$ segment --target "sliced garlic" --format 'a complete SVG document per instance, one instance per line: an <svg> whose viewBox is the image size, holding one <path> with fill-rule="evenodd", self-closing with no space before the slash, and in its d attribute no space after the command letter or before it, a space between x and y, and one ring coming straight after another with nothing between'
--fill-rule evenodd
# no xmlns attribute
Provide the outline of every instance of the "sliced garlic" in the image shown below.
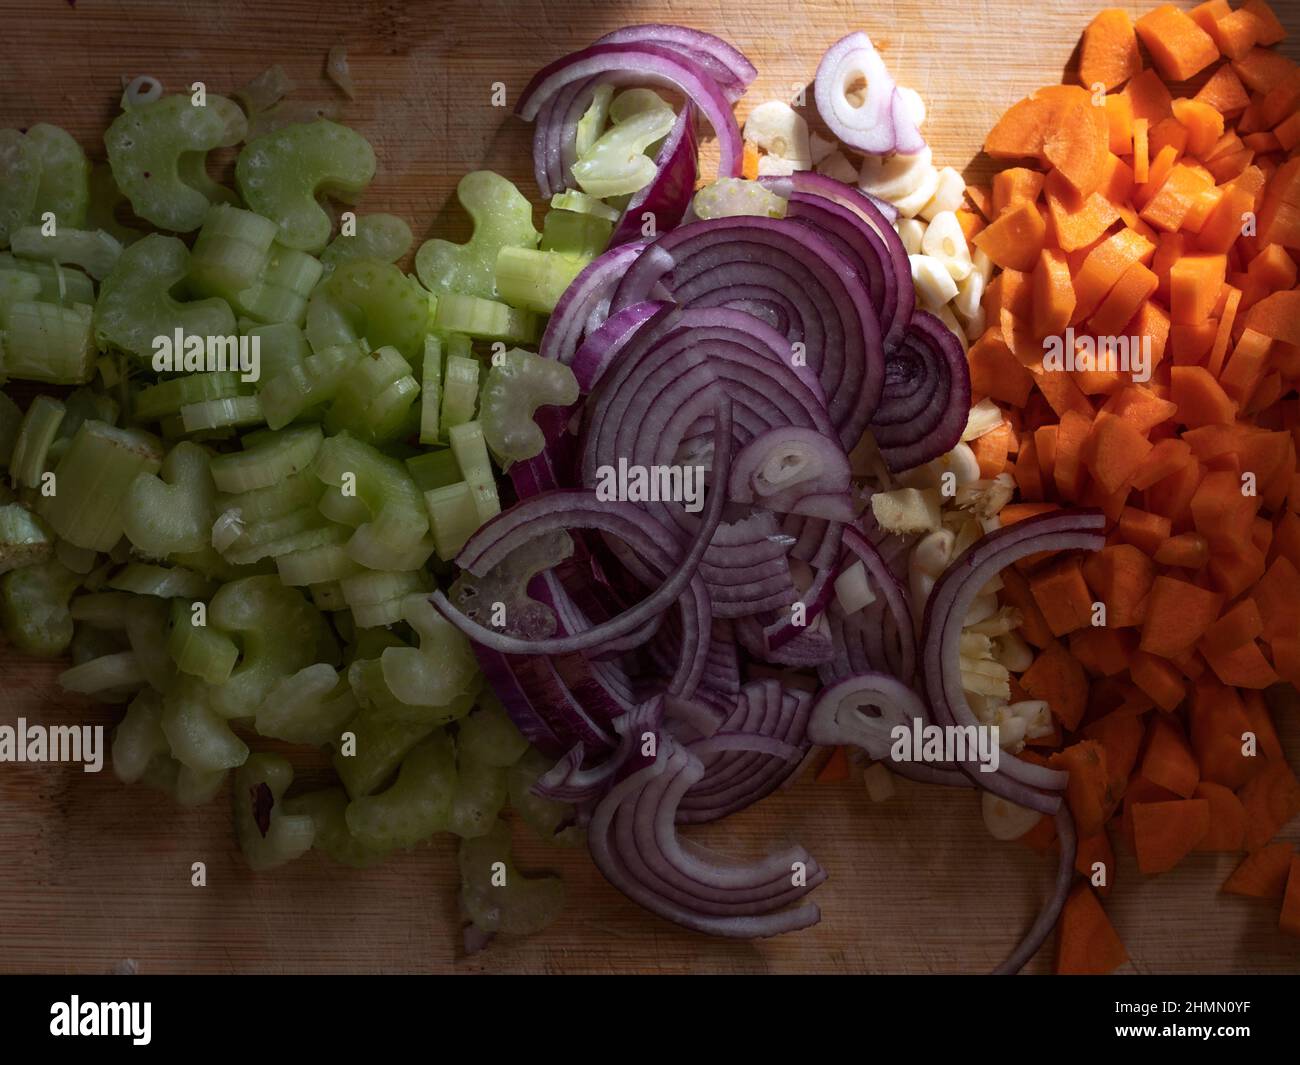
<svg viewBox="0 0 1300 1065"><path fill-rule="evenodd" d="M925 223L919 219L911 218L900 218L896 224L896 228L904 248L909 256L921 254L922 243L926 228Z"/></svg>
<svg viewBox="0 0 1300 1065"><path fill-rule="evenodd" d="M905 217L915 217L931 198L938 187L939 179L939 172L931 165L921 176L914 189L906 195L892 201L900 214Z"/></svg>
<svg viewBox="0 0 1300 1065"><path fill-rule="evenodd" d="M951 167L944 167L939 172L938 185L934 194L919 212L924 219L932 220L940 214L954 212L964 205L965 183L959 172Z"/></svg>
<svg viewBox="0 0 1300 1065"><path fill-rule="evenodd" d="M864 771L863 778L870 799L874 802L883 802L893 797L896 792L894 780L894 774L889 771L883 763L875 762Z"/></svg>
<svg viewBox="0 0 1300 1065"><path fill-rule="evenodd" d="M1037 825L1042 816L1039 812L1012 803L1007 800L988 791L983 791L981 800L983 820L993 838L1005 841L1014 840L1023 836Z"/></svg>
<svg viewBox="0 0 1300 1065"><path fill-rule="evenodd" d="M1002 424L1005 419L1001 410L993 400L985 398L972 407L968 415L967 424L961 438L964 441L970 441L995 430Z"/></svg>
<svg viewBox="0 0 1300 1065"><path fill-rule="evenodd" d="M941 307L945 307L957 293L957 285L943 263L929 256L912 254L908 256L913 281L918 301L924 309L934 312Z"/></svg>
<svg viewBox="0 0 1300 1065"><path fill-rule="evenodd" d="M932 218L926 230L922 243L922 253L935 259L944 265L955 282L963 282L972 272L973 266L968 244L960 224L952 211L941 211Z"/></svg>
<svg viewBox="0 0 1300 1065"><path fill-rule="evenodd" d="M954 557L953 548L956 538L952 532L944 528L940 528L926 535L914 547L909 561L910 565L926 575L936 578L942 575Z"/></svg>
<svg viewBox="0 0 1300 1065"><path fill-rule="evenodd" d="M853 614L874 602L876 598L862 562L858 561L844 570L833 582L837 601L842 611L847 615Z"/></svg>
<svg viewBox="0 0 1300 1065"><path fill-rule="evenodd" d="M1017 632L1008 632L996 638L994 656L1001 664L1011 672L1022 673L1032 665L1034 656L1031 648Z"/></svg>
<svg viewBox="0 0 1300 1065"><path fill-rule="evenodd" d="M758 161L757 172L759 176L788 176L801 169L794 161L773 155L760 155Z"/></svg>
<svg viewBox="0 0 1300 1065"><path fill-rule="evenodd" d="M972 268L959 283L957 296L952 300L952 306L959 318L968 323L975 317L977 313L982 313L982 301L987 286L983 275L975 270L972 263Z"/></svg>
<svg viewBox="0 0 1300 1065"><path fill-rule="evenodd" d="M928 173L934 173L934 183L937 188L937 172L932 164L931 148L927 147L912 155L895 154L886 156L866 155L859 170L858 183L861 190L889 202L894 202L917 191ZM934 194L932 188L920 207Z"/></svg>
<svg viewBox="0 0 1300 1065"><path fill-rule="evenodd" d="M790 161L794 169L802 170L811 168L813 161L807 122L787 104L781 101L767 101L754 108L745 122L744 139L753 143L770 156Z"/></svg>
<svg viewBox="0 0 1300 1065"><path fill-rule="evenodd" d="M847 184L851 185L856 181L857 169L840 151L834 151L814 166L817 173Z"/></svg>
<svg viewBox="0 0 1300 1065"><path fill-rule="evenodd" d="M877 492L872 495L871 502L873 514L878 524L888 531L901 534L908 534L930 532L941 527L941 519L939 495L937 491L911 488L901 488L890 492Z"/></svg>

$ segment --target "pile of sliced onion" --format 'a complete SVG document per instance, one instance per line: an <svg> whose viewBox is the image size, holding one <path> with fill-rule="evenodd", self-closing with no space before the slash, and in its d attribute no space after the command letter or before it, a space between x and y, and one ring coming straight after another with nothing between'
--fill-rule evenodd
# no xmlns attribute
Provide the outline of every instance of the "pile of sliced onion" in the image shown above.
<svg viewBox="0 0 1300 1065"><path fill-rule="evenodd" d="M915 154L925 147L907 94L897 86L867 34L857 31L844 37L827 51L819 65L814 84L815 101L820 115L834 136L848 147L871 154L884 155L894 153Z"/></svg>

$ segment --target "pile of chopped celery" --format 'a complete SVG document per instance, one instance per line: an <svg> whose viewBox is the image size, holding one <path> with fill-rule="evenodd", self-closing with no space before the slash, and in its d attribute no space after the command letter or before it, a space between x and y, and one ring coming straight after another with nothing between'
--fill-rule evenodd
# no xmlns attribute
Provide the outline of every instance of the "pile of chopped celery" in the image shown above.
<svg viewBox="0 0 1300 1065"><path fill-rule="evenodd" d="M563 901L559 881L508 875L505 889L487 884L494 863L508 862L509 833L498 817L507 803L544 839L566 838L571 809L530 794L547 761L526 743L485 684L470 645L427 601L467 538L499 510L498 471L543 449L535 408L578 399L571 371L528 352L567 284L607 246L622 202L654 176L650 155L674 121L671 107L646 90L602 91L583 122L575 190L557 196L538 231L529 200L491 171L466 174L457 193L475 228L467 244L428 240L405 272L412 230L401 218L350 211L376 174L375 151L361 134L326 118L293 122L282 72L228 97L161 94L149 78L132 85L104 136L107 163L92 165L75 139L53 125L0 131L0 538L0 626L17 652L70 659L63 688L124 709L111 746L116 776L164 791L185 806L213 801L231 773L236 836L252 868L275 867L313 848L357 868L447 831L460 837L465 915L484 932L531 932L553 919ZM328 750L339 784L310 792L294 788L292 758L259 750L268 740ZM205 168L208 151L238 146L234 189L216 183Z"/></svg>

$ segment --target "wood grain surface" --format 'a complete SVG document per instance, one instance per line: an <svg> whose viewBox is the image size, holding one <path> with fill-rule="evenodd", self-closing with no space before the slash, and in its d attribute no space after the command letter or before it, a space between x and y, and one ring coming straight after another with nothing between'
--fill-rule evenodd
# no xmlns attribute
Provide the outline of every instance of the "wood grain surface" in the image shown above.
<svg viewBox="0 0 1300 1065"><path fill-rule="evenodd" d="M204 809L183 810L146 789L68 767L0 764L0 971L107 972L130 959L143 972L969 972L992 968L1031 921L1051 877L1051 861L986 836L974 796L902 783L893 801L871 804L860 781L831 787L804 781L698 836L744 855L794 839L808 845L831 875L814 896L824 911L821 925L800 934L751 944L708 939L652 918L605 884L583 852L547 847L515 831L521 867L560 871L570 894L565 916L544 934L460 958L454 847L444 838L364 873L334 866L317 853L260 876L245 869L233 840L226 794ZM1064 75L1096 0L983 0L947 5L906 0L868 4L758 0L641 3L546 0L426 3L391 0L151 3L129 0L0 0L5 46L0 75L0 128L50 121L71 130L97 158L125 76L155 74L172 90L202 79L212 92L229 92L271 64L280 62L300 85L295 98L331 103L373 142L381 168L361 207L402 214L420 236L464 233L451 193L463 172L490 166L530 191L529 128L491 104L491 84L503 81L512 100L537 67L619 25L674 20L722 34L744 49L762 72L748 99L787 98L810 80L823 49L850 29L866 29L881 46L895 75L925 95L936 162L982 173L981 137L1009 102ZM1122 846L1109 912L1140 972L1300 972L1300 942L1278 934L1276 905L1217 894L1235 858L1195 854L1171 874L1145 879ZM16 720L113 724L114 712L59 693L56 664L28 660L0 647L0 724ZM326 50L346 44L360 99L349 104L322 78ZM1293 702L1278 721L1292 763L1300 763L1300 717ZM1292 33L1300 28L1298 0L1273 0ZM208 887L189 886L193 861L207 862ZM1050 946L1028 969L1050 971ZM297 758L306 781L322 764ZM1283 837L1300 840L1295 822Z"/></svg>

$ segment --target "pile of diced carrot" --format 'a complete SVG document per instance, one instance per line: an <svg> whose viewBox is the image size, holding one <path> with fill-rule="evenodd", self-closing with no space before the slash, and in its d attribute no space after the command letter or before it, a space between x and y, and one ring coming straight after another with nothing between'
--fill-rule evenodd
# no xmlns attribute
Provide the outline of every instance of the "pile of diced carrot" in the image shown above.
<svg viewBox="0 0 1300 1065"><path fill-rule="evenodd" d="M974 397L996 400L1007 416L1003 430L974 442L983 473L1013 472L1020 501L1005 508L1004 524L1056 506L1097 506L1109 519L1106 548L1091 556L1030 558L1004 574L1003 600L1018 607L1037 658L1013 687L1013 698L1045 698L1058 726L1033 757L1071 772L1067 797L1080 837L1077 868L1090 882L1073 891L1061 923L1058 968L1062 972L1110 971L1126 956L1097 899L1111 888L1114 865L1108 826L1131 847L1144 874L1167 872L1193 851L1248 852L1224 890L1285 900L1281 926L1300 936L1300 860L1273 835L1300 810L1300 783L1284 758L1263 692L1281 681L1300 686L1300 398L1300 66L1270 48L1285 36L1267 2L1210 0L1188 13L1168 4L1133 22L1123 10L1103 10L1084 31L1078 85L1050 86L1011 106L984 144L993 159L1014 161L986 186L971 186L961 219L970 239L1001 269L984 294L988 329L968 352ZM1082 354L1101 337L1150 337L1151 379L1077 360L1072 370L1044 369L1045 338L1064 336L1070 326ZM1053 824L1046 818L1026 841L1045 849L1053 845Z"/></svg>

